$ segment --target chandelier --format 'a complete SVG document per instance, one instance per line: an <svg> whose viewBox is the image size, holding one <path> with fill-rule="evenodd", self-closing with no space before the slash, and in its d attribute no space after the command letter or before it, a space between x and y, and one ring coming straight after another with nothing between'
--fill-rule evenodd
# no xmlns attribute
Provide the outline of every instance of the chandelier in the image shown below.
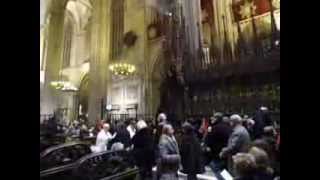
<svg viewBox="0 0 320 180"><path fill-rule="evenodd" d="M74 91L78 91L78 87L77 89L71 82L65 81L53 81L49 84L53 87L58 90L65 91L70 91L68 92Z"/></svg>
<svg viewBox="0 0 320 180"><path fill-rule="evenodd" d="M109 69L113 74L117 75L128 76L134 74L136 71L136 67L134 65L126 63L115 63L110 65L109 64Z"/></svg>

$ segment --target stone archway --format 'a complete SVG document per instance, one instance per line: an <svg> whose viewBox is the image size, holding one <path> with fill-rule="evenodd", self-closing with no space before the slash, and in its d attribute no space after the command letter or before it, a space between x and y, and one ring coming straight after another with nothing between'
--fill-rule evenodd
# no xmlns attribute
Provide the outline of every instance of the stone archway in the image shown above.
<svg viewBox="0 0 320 180"><path fill-rule="evenodd" d="M78 116L84 115L85 117L88 113L89 107L88 109L89 103L89 84L89 77L87 73L82 79L80 83L79 89L78 100L77 111L78 109Z"/></svg>

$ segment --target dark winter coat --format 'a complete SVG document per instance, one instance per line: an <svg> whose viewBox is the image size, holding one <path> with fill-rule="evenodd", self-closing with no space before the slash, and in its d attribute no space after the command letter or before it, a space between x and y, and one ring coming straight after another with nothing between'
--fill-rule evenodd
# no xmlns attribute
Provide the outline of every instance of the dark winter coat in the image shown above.
<svg viewBox="0 0 320 180"><path fill-rule="evenodd" d="M272 174L269 173L264 171L255 170L251 175L244 176L240 177L236 177L235 180L273 180L273 178Z"/></svg>
<svg viewBox="0 0 320 180"><path fill-rule="evenodd" d="M221 152L222 148L226 147L228 143L228 140L232 132L232 128L226 123L222 122L217 122L219 123L214 124L212 128L212 132L208 133L208 134L205 140L206 145L210 148L211 151L210 152L211 158L216 160L219 159L219 153Z"/></svg>
<svg viewBox="0 0 320 180"><path fill-rule="evenodd" d="M264 127L273 125L272 124L272 121L268 113L263 111L259 110L256 114L254 118L255 123L252 128L252 138L255 139L261 138L264 132Z"/></svg>
<svg viewBox="0 0 320 180"><path fill-rule="evenodd" d="M182 136L180 148L181 162L183 169L183 173L190 174L199 174L202 172L203 166L202 168L201 150L201 146L199 142L199 141L194 133L186 135L184 135Z"/></svg>
<svg viewBox="0 0 320 180"><path fill-rule="evenodd" d="M273 180L273 175L270 173L263 171L261 171L257 170L254 176L254 180Z"/></svg>
<svg viewBox="0 0 320 180"><path fill-rule="evenodd" d="M152 164L154 160L154 153L153 149L154 147L153 142L152 133L149 128L145 128L140 130L133 136L132 142L133 148L133 155L136 163L138 167L152 167Z"/></svg>
<svg viewBox="0 0 320 180"><path fill-rule="evenodd" d="M119 142L123 144L125 149L126 148L128 147L132 144L131 143L130 133L124 128L125 129L121 129L116 132L117 133L115 137L111 140L108 146L111 148L113 144Z"/></svg>

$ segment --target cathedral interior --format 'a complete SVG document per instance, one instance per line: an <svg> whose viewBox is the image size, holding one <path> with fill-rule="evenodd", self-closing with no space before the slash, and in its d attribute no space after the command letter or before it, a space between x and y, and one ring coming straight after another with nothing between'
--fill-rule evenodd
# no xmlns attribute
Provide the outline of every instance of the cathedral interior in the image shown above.
<svg viewBox="0 0 320 180"><path fill-rule="evenodd" d="M143 118L147 120L155 117L160 110L164 111L173 119L180 120L190 116L210 115L214 111L249 113L254 112L258 106L265 105L274 112L280 113L280 0L40 0L40 89L41 95L40 99L41 117L46 117L55 114L67 121L72 121L83 115L92 123L107 117L117 117L121 116Z"/></svg>
<svg viewBox="0 0 320 180"><path fill-rule="evenodd" d="M207 180L234 179L241 180L240 176L260 177L267 174L270 180L280 180L280 0L40 0L40 180L130 180L145 179L178 180L182 179ZM198 171L187 172L193 164Z"/></svg>

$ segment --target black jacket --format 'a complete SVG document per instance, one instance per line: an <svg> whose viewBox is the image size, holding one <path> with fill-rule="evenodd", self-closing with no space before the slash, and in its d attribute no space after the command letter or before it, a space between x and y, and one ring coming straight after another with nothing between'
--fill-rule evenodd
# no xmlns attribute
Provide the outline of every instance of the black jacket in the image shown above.
<svg viewBox="0 0 320 180"><path fill-rule="evenodd" d="M255 175L254 176L255 180L273 180L273 175L270 173L269 173L262 171L256 171Z"/></svg>
<svg viewBox="0 0 320 180"><path fill-rule="evenodd" d="M214 124L212 128L212 132L208 133L208 134L205 140L206 145L212 150L210 152L212 160L213 159L219 159L219 154L223 148L227 146L229 137L230 136L232 132L232 128L226 123L222 122L217 122L219 123Z"/></svg>
<svg viewBox="0 0 320 180"><path fill-rule="evenodd" d="M202 173L203 169L202 161L201 156L202 155L201 150L201 146L199 142L199 141L194 133L190 134L192 135L183 135L181 141L180 147L181 163L183 168L183 172L187 174L197 174Z"/></svg>
<svg viewBox="0 0 320 180"><path fill-rule="evenodd" d="M251 174L253 175L240 177L235 178L235 180L273 180L273 176L269 173L261 171L256 171L253 173Z"/></svg>
<svg viewBox="0 0 320 180"><path fill-rule="evenodd" d="M272 124L272 121L268 113L260 110L258 110L254 118L255 123L252 128L252 138L255 139L261 138L264 132L264 127L273 125Z"/></svg>
<svg viewBox="0 0 320 180"><path fill-rule="evenodd" d="M113 144L119 142L123 144L125 149L131 145L130 133L125 129L121 129L116 132L117 133L115 137L116 138L113 138L110 142L108 146L110 147L108 148L111 148Z"/></svg>
<svg viewBox="0 0 320 180"><path fill-rule="evenodd" d="M151 168L154 161L154 153L153 149L154 149L152 132L151 132L149 128L145 128L138 131L132 139L133 149L133 155L137 166L150 167L151 165Z"/></svg>

